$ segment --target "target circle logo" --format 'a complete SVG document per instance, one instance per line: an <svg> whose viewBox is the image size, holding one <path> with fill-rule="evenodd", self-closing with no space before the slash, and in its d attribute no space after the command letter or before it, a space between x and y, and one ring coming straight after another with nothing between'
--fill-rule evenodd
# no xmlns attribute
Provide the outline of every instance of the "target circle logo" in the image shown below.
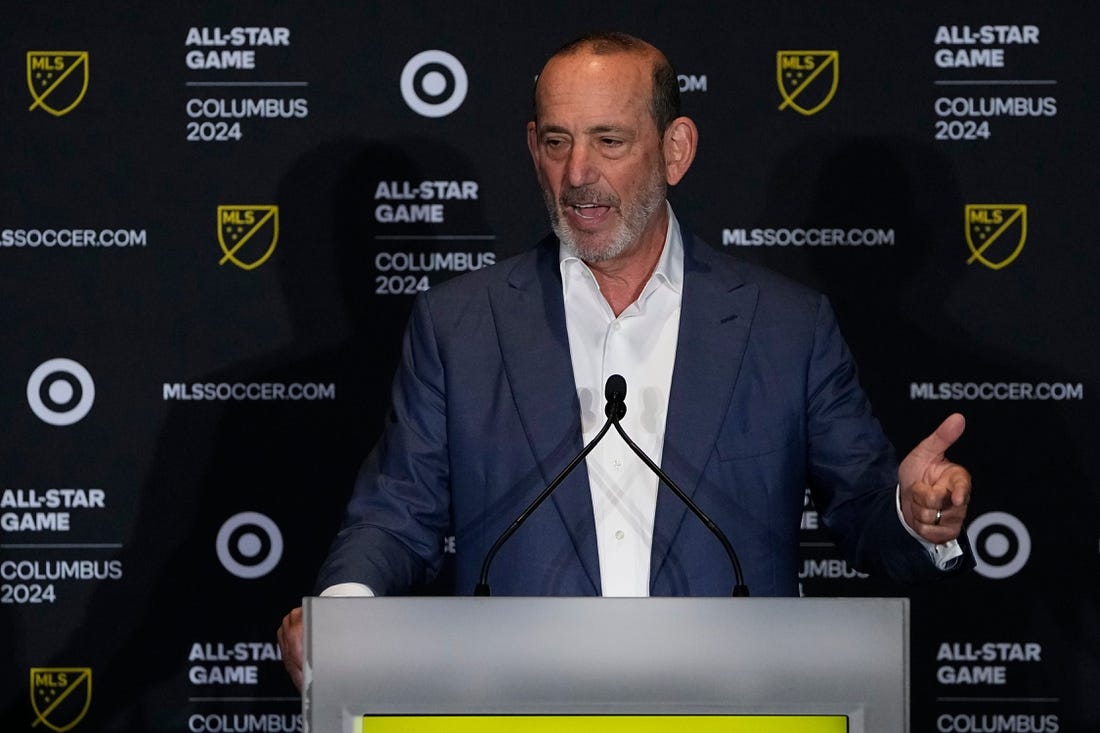
<svg viewBox="0 0 1100 733"><path fill-rule="evenodd" d="M32 373L27 384L27 400L34 414L48 424L59 426L73 425L88 414L94 402L95 388L91 375L82 365L72 359L54 358L40 364Z"/></svg>
<svg viewBox="0 0 1100 733"><path fill-rule="evenodd" d="M238 577L249 579L259 578L269 573L279 564L283 551L283 538L278 526L267 516L257 512L241 512L229 518L221 527L216 538L216 548L218 559L226 570Z"/></svg>
<svg viewBox="0 0 1100 733"><path fill-rule="evenodd" d="M413 56L406 64L401 75L400 85L402 96L409 107L422 116L434 118L447 116L459 108L465 99L468 89L468 79L465 69L458 59L449 53L439 50L427 50Z"/></svg>
<svg viewBox="0 0 1100 733"><path fill-rule="evenodd" d="M1016 574L1025 566L1030 556L1031 548L1031 538L1026 526L1015 516L1002 512L991 512L980 516L971 523L966 531L975 554L976 570L979 574L992 579L1003 579Z"/></svg>

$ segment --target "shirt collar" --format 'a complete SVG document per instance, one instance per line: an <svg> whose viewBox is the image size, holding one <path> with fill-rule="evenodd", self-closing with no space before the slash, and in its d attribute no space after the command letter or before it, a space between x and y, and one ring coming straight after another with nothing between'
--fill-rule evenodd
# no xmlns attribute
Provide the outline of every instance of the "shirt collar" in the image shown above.
<svg viewBox="0 0 1100 733"><path fill-rule="evenodd" d="M644 299L659 283L667 286L678 295L682 294L684 265L683 261L684 257L683 242L679 224L670 204L666 201L668 216L668 227L662 252L657 264L639 299ZM595 286L595 278L588 266L578 257L572 254L559 241L559 265L563 283L563 294L568 297L571 279L579 276L587 279Z"/></svg>

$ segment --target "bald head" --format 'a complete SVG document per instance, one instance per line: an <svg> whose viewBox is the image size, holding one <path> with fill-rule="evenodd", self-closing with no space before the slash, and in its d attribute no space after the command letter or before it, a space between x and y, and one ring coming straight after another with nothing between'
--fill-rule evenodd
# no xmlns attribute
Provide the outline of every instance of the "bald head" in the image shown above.
<svg viewBox="0 0 1100 733"><path fill-rule="evenodd" d="M652 82L650 102L649 106L659 134L663 134L673 120L680 116L680 97L677 76L664 54L651 44L628 34L617 32L601 32L588 34L571 41L560 48L550 57L543 71L558 58L580 54L590 54L596 56L619 54L635 55L649 63ZM539 118L539 87L536 79L533 104L533 119L537 122Z"/></svg>

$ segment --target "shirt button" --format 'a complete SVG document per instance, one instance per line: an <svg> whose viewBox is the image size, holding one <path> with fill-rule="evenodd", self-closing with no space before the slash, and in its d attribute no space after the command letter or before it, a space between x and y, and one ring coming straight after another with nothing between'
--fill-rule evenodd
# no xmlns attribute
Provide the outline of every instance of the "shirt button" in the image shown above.
<svg viewBox="0 0 1100 733"><path fill-rule="evenodd" d="M613 331L617 331L620 330L621 326L621 322L617 321L614 321L611 326Z"/></svg>
<svg viewBox="0 0 1100 733"><path fill-rule="evenodd" d="M623 460L620 458L616 458L612 460L612 465L617 469L621 468L623 464Z"/></svg>
<svg viewBox="0 0 1100 733"><path fill-rule="evenodd" d="M617 540L621 540L624 538L625 534L622 530L617 530L615 533L615 537Z"/></svg>

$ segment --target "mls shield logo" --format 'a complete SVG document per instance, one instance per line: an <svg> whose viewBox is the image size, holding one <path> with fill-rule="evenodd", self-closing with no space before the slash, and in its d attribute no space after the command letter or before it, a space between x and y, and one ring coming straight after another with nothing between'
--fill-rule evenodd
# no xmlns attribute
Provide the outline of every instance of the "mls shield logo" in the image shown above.
<svg viewBox="0 0 1100 733"><path fill-rule="evenodd" d="M92 690L92 668L30 668L30 690L31 702L36 718L32 724L33 728L41 725L58 733L69 731L83 719L89 709Z"/></svg>
<svg viewBox="0 0 1100 733"><path fill-rule="evenodd" d="M1021 252L1025 244L1027 235L1027 207L1023 204L986 204L982 205L965 205L966 241L971 252L966 264L972 264L977 261L994 270L1002 269L1013 262Z"/></svg>
<svg viewBox="0 0 1100 733"><path fill-rule="evenodd" d="M87 51L28 51L27 56L27 82L33 101L28 110L42 109L54 116L63 116L80 104L87 90L89 77L89 56Z"/></svg>
<svg viewBox="0 0 1100 733"><path fill-rule="evenodd" d="M223 265L230 262L245 270L253 270L268 260L274 251L278 240L279 230L279 217L278 207L274 205L220 205L217 210L218 240L223 253L218 265Z"/></svg>
<svg viewBox="0 0 1100 733"><path fill-rule="evenodd" d="M837 89L839 78L839 51L777 51L777 83L783 101L779 106L779 110L790 108L805 116L813 115L825 107L833 98Z"/></svg>

